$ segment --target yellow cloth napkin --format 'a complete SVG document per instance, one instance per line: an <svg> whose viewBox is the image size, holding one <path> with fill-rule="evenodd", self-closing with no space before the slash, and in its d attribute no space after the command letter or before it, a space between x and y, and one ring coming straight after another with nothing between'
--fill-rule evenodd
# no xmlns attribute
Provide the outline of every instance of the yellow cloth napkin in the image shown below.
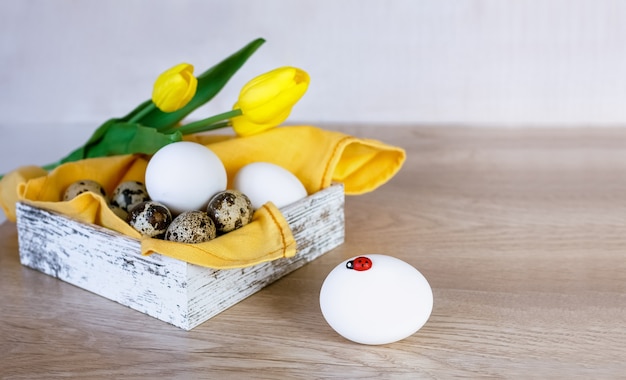
<svg viewBox="0 0 626 380"><path fill-rule="evenodd" d="M5 176L0 182L0 204L9 220L15 221L15 202L22 200L41 208L58 212L86 223L93 223L141 240L142 254L158 253L199 265L219 269L244 267L283 257L290 257L296 254L296 243L285 219L273 204L268 203L255 212L253 221L242 228L205 243L184 244L143 237L109 209L106 199L96 194L84 193L70 201L62 201L63 192L73 182L85 179L96 180L110 195L120 182L130 180L144 181L144 176L149 157L137 154L83 160L62 165L49 173L32 166L20 168ZM343 183L346 194L361 194L374 190L392 178L401 167L405 159L405 151L372 139L361 139L341 133L310 126L278 127L250 137L239 137L207 134L190 136L186 139L204 144L217 154L224 164L230 182L238 170L248 163L261 161L275 163L294 173L303 183L310 195L337 182Z"/></svg>
<svg viewBox="0 0 626 380"><path fill-rule="evenodd" d="M220 158L226 167L228 178L232 180L236 172L246 164L257 161L270 162L284 167L297 176L303 183L309 195L329 186L334 182L340 182L344 184L345 193L349 195L363 194L374 190L388 181L398 172L405 160L405 151L398 147L391 146L376 140L359 138L342 133L309 126L292 126L275 128L259 134L247 137L226 139L222 136L204 135L200 134L191 136L187 139L208 145Z"/></svg>

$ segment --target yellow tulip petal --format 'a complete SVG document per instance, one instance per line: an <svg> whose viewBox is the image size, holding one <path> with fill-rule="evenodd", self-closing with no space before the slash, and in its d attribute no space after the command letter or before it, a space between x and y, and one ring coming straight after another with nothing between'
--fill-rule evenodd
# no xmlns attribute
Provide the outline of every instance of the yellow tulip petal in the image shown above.
<svg viewBox="0 0 626 380"><path fill-rule="evenodd" d="M152 95L152 100L158 108L165 112L173 112L183 107L192 99L196 92L197 88L197 79L193 75L193 66L186 63L181 63L167 70L160 75L155 82Z"/></svg>
<svg viewBox="0 0 626 380"><path fill-rule="evenodd" d="M234 117L236 118L231 119L232 127L237 135L243 137L253 135L275 127L279 125L286 120L290 113L291 109L288 109L283 113L279 115L274 119L266 123L254 123L244 116Z"/></svg>
<svg viewBox="0 0 626 380"><path fill-rule="evenodd" d="M258 76L246 84L240 93L239 101L242 107L253 107L258 106L259 102L263 102L265 99L269 99L275 96L279 93L301 83L306 83L308 86L309 78L307 73L302 70L291 67L283 67Z"/></svg>
<svg viewBox="0 0 626 380"><path fill-rule="evenodd" d="M291 109L296 102L303 96L307 89L307 84L302 83L279 93L266 103L262 104L258 107L246 109L243 113L253 121L257 123L265 123L274 118L277 113L282 113L287 109Z"/></svg>
<svg viewBox="0 0 626 380"><path fill-rule="evenodd" d="M256 77L251 80L242 88L241 93L247 92L252 88L258 86L264 85L267 81L274 82L279 82L283 83L292 80L296 75L297 68L286 66L288 67L281 67L260 75Z"/></svg>
<svg viewBox="0 0 626 380"><path fill-rule="evenodd" d="M245 96L240 97L239 103L243 109L250 109L259 107L269 102L281 92L285 90L286 86L280 83L273 82L271 83L267 83L262 86L257 86L252 88L246 92Z"/></svg>
<svg viewBox="0 0 626 380"><path fill-rule="evenodd" d="M235 132L241 136L251 135L279 125L287 119L294 105L306 92L310 79L308 73L295 67L282 67L258 76L254 78L245 85L240 92L239 98L234 108L241 110L242 115L231 119Z"/></svg>

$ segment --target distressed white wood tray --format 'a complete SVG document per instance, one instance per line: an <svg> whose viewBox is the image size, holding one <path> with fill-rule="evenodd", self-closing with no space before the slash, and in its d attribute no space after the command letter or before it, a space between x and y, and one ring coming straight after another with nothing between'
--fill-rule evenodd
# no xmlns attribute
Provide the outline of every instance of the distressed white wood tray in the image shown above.
<svg viewBox="0 0 626 380"><path fill-rule="evenodd" d="M280 259L241 269L217 270L198 266L155 253L148 256L140 255L140 241L99 226L82 223L57 213L34 207L26 203L17 203L17 225L20 260L22 264L186 330L190 330L296 269L315 259L344 242L344 194L342 185L337 184L281 209L294 235L297 245L297 253L293 258Z"/></svg>

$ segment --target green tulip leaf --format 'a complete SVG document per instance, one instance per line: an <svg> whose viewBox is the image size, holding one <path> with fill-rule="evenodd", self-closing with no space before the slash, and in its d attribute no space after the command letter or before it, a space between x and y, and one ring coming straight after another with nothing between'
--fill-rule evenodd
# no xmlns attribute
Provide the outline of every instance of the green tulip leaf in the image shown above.
<svg viewBox="0 0 626 380"><path fill-rule="evenodd" d="M85 153L86 157L99 157L139 153L149 155L153 154L161 148L168 144L182 140L182 135L179 131L169 134L164 134L151 127L146 127L136 123L117 122L110 125L98 142L87 147Z"/></svg>
<svg viewBox="0 0 626 380"><path fill-rule="evenodd" d="M248 59L266 40L259 38L249 43L241 49L206 71L197 77L198 81L197 89L195 95L187 105L179 110L169 113L164 112L155 107L137 120L135 120L143 125L162 130L167 129L175 125L197 108L211 100L227 83L230 79L243 65ZM126 116L121 120L128 121L141 112L147 107L151 107L151 100L147 100Z"/></svg>
<svg viewBox="0 0 626 380"><path fill-rule="evenodd" d="M143 126L137 123L130 123L121 121L118 119L110 119L98 128L84 145L76 149L59 161L51 164L44 166L45 170L50 170L64 163L76 161L87 158L102 157L137 153L152 154L162 147L170 143L182 140L182 134L178 131L168 134L162 133L153 128Z"/></svg>

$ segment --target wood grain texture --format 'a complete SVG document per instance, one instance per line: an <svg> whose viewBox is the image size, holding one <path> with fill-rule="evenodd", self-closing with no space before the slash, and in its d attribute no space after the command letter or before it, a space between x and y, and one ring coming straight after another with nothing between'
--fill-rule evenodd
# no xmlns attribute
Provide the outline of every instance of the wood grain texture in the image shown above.
<svg viewBox="0 0 626 380"><path fill-rule="evenodd" d="M617 379L626 374L626 305L626 129L454 128L401 127L395 128L328 126L362 137L371 137L404 147L408 153L407 164L394 179L373 193L345 199L346 243L283 278L189 332L177 328L20 265L15 226L6 222L0 229L0 379L45 379L69 376L80 378L350 378L375 379L398 378L572 378ZM400 342L382 346L364 346L344 340L325 323L318 306L319 291L324 278L341 260L363 253L386 253L407 261L421 271L433 286L434 308L431 318L418 333Z"/></svg>
<svg viewBox="0 0 626 380"><path fill-rule="evenodd" d="M17 224L20 258L20 262L24 265L92 292L186 330L193 328L260 290L264 287L343 243L344 239L344 201L343 185L336 184L299 201L284 207L281 211L292 231L298 250L294 257L276 260L240 269L219 270L197 266L159 254L141 255L140 241L99 226L82 223L60 214L37 208L22 202L17 204Z"/></svg>

